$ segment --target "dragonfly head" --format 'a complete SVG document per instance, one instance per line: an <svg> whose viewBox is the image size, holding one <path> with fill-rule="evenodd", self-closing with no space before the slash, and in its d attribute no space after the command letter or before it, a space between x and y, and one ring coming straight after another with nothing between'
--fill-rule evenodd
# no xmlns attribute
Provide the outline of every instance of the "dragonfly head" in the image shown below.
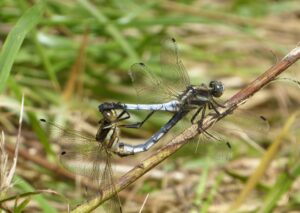
<svg viewBox="0 0 300 213"><path fill-rule="evenodd" d="M222 82L218 81L211 81L209 84L209 85L210 90L211 88L212 96L217 97L223 96L222 95L224 91L224 86Z"/></svg>

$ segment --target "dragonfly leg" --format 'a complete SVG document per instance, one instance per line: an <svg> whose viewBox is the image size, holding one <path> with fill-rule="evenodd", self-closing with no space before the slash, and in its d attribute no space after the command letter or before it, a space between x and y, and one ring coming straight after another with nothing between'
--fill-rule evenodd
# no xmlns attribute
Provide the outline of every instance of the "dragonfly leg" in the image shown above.
<svg viewBox="0 0 300 213"><path fill-rule="evenodd" d="M205 137L215 139L213 140L220 141L220 139L210 133L206 130L202 129L203 128L199 125L198 129L200 133L203 133Z"/></svg>
<svg viewBox="0 0 300 213"><path fill-rule="evenodd" d="M118 127L133 128L137 128L137 129L142 127L143 124L153 115L155 111L151 111L146 117L143 121L131 124L124 124L118 125Z"/></svg>
<svg viewBox="0 0 300 213"><path fill-rule="evenodd" d="M226 107L224 105L219 103L214 99L212 97L211 102L215 105L219 107L224 108Z"/></svg>
<svg viewBox="0 0 300 213"><path fill-rule="evenodd" d="M220 112L219 112L214 104L215 103L208 103L208 105L209 109L213 109L216 113L218 115L220 115Z"/></svg>
<svg viewBox="0 0 300 213"><path fill-rule="evenodd" d="M206 107L208 106L204 105L203 108L202 112L201 117L198 123L201 125L202 125L206 112Z"/></svg>
<svg viewBox="0 0 300 213"><path fill-rule="evenodd" d="M204 105L200 107L195 113L191 119L191 123L194 124L196 123L195 120L197 116L198 116L201 111L202 111L200 121L199 119L199 123L202 123L203 120L206 112L206 105Z"/></svg>
<svg viewBox="0 0 300 213"><path fill-rule="evenodd" d="M103 129L107 129L111 128L114 124L128 119L130 118L130 115L128 111L124 109L123 109L121 113L118 115L117 116L115 119L111 120L110 116L109 118L110 115L107 115L104 110L103 114L102 112L103 117L110 121L109 124L105 125L103 128ZM125 115L125 117L122 116ZM101 122L100 120L99 123Z"/></svg>
<svg viewBox="0 0 300 213"><path fill-rule="evenodd" d="M118 122L129 119L131 117L128 111L124 109L123 109L121 113L117 116L116 122ZM126 116L122 118L122 117L125 113Z"/></svg>
<svg viewBox="0 0 300 213"><path fill-rule="evenodd" d="M222 142L222 141L220 138L218 138L207 131L201 128L203 127L199 126L199 129L198 129L200 133L204 133L202 134L209 139L214 139L216 141ZM228 142L223 141L225 143L226 143L226 147L230 150L232 149L232 147L230 143L231 142L226 141Z"/></svg>
<svg viewBox="0 0 300 213"><path fill-rule="evenodd" d="M195 113L191 119L191 123L194 124L195 124L195 120L196 118L203 108L204 107L199 107L199 108Z"/></svg>

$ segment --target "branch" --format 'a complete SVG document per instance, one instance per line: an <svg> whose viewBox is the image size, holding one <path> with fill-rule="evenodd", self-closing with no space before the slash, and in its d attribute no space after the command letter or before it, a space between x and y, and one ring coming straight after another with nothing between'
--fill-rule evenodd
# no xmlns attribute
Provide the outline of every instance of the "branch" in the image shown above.
<svg viewBox="0 0 300 213"><path fill-rule="evenodd" d="M291 51L280 61L272 67L266 71L247 86L232 97L225 103L225 108L217 109L220 111L220 115L211 115L207 116L203 122L202 129L206 130L216 122L231 113L239 106L244 103L252 96L262 88L273 80L280 74L297 61L300 57L300 46L298 46ZM122 190L128 186L164 160L169 157L173 154L183 146L188 143L189 140L193 138L199 134L198 125L194 123L190 128L186 129L183 133L171 140L171 141L135 167L120 178L116 184L115 188L118 192ZM101 195L79 206L71 212L88 212L93 210L105 201L111 198L114 194L110 187L107 187L102 189Z"/></svg>

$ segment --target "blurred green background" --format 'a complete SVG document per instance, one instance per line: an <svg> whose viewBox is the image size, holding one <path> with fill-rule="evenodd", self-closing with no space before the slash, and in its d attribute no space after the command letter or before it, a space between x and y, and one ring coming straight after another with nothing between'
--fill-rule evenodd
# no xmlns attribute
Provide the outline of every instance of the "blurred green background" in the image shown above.
<svg viewBox="0 0 300 213"><path fill-rule="evenodd" d="M14 145L16 141L21 97L25 96L24 116L19 157L13 186L5 187L5 170L1 169L1 199L41 189L51 189L57 193L42 192L38 195L26 196L27 200L14 198L1 204L1 208L12 211L43 212L55 212L66 211L68 201L72 208L84 200L84 191L79 186L80 179L75 178L60 167L57 157L58 147L50 135L41 128L38 118L46 118L69 128L73 128L92 134L96 133L97 123L101 117L97 109L100 103L107 101L136 103L136 96L127 73L132 63L143 61L156 71L159 67L160 41L169 35L177 39L179 53L193 84L206 83L213 79L224 81L226 90L222 100L226 100L274 64L298 44L300 38L300 1L256 1L246 0L224 1L150 1L50 0L44 1L0 0L0 74L1 108L0 125L3 132L2 140L6 149L1 151L1 167L3 169L5 153L9 155L9 162L12 162ZM264 115L271 122L268 132L254 141L241 136L229 139L233 149L231 158L220 160L214 150L208 155L196 153L187 145L178 154L157 167L120 194L124 212L139 212L146 196L150 195L142 212L226 212L235 201L242 212L293 212L300 211L299 174L299 117L288 130L283 128L288 119L299 109L299 86L288 81L278 81L267 86L248 101L246 107L248 111ZM153 117L141 130L122 130L122 140L126 142L142 142L156 131L169 117L168 113ZM146 153L126 158L116 158L114 164L117 178L150 154ZM246 199L238 201L249 177L259 165L263 165L263 155L272 163L262 168L262 176L258 175L252 190L246 192ZM299 79L299 62L291 67L285 75L289 78ZM278 138L280 149L270 155L267 151ZM285 136L282 140L277 136L282 130ZM136 114L133 119L140 120L142 115ZM163 144L157 144L154 149L158 149ZM60 196L66 196L67 201Z"/></svg>

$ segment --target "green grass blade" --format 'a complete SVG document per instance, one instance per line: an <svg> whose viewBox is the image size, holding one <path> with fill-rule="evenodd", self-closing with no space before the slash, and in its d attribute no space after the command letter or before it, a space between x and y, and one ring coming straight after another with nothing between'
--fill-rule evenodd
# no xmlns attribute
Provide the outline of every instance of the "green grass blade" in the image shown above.
<svg viewBox="0 0 300 213"><path fill-rule="evenodd" d="M289 191L292 186L292 185L297 179L300 175L300 166L298 158L297 158L296 162L292 162L294 163L288 167L286 171L282 172L277 179L276 183L273 186L265 197L263 204L258 212L272 212L274 208L278 205L278 203L282 197ZM290 117L287 121L282 131L283 133L284 131L286 135L290 132L285 129L290 129L285 127L287 126L292 126L295 121L296 121L296 117L300 117L300 112L298 111L290 116ZM280 141L283 141L282 138L277 137Z"/></svg>
<svg viewBox="0 0 300 213"><path fill-rule="evenodd" d="M262 212L260 213L267 212L272 212L272 211L276 206L278 203L278 202L282 197L290 188L293 181L289 176L288 174L284 174L284 173L280 175L275 184L267 195L265 200L263 204L258 212Z"/></svg>
<svg viewBox="0 0 300 213"><path fill-rule="evenodd" d="M92 5L89 1L85 0L77 0L83 8L85 8L91 15L95 17L98 22L104 25L105 25L106 30L118 43L122 48L127 55L134 61L138 61L139 58L138 58L137 54L130 44L127 41L117 27L104 15L101 11L96 9L95 5Z"/></svg>
<svg viewBox="0 0 300 213"><path fill-rule="evenodd" d="M42 145L43 145L44 149L49 156L55 155L54 154L54 153L49 142L48 138L43 130L40 125L39 118L37 118L37 116L34 112L28 111L26 114L31 124L33 129ZM22 96L22 90L20 86L13 80L15 79L10 78L8 81L10 90L14 92L15 96L20 100ZM28 99L25 100L25 105L27 106L31 106L32 104L32 102Z"/></svg>
<svg viewBox="0 0 300 213"><path fill-rule="evenodd" d="M42 212L56 213L58 211L41 195L36 195L31 198L36 201L41 209L42 209ZM19 188L26 192L35 191L35 190L30 184L20 177L18 176L14 176L15 180Z"/></svg>
<svg viewBox="0 0 300 213"><path fill-rule="evenodd" d="M30 30L38 23L43 13L44 9L44 5L42 1L41 2L30 8L23 14L14 27L10 32L7 37L4 43L2 50L0 54L0 93L4 90L8 78L14 61L17 54L23 42L25 37Z"/></svg>
<svg viewBox="0 0 300 213"><path fill-rule="evenodd" d="M30 203L31 199L32 198L29 198L25 199L25 200L21 202L22 203L18 205L14 210L15 213L19 213L23 212L28 204Z"/></svg>

